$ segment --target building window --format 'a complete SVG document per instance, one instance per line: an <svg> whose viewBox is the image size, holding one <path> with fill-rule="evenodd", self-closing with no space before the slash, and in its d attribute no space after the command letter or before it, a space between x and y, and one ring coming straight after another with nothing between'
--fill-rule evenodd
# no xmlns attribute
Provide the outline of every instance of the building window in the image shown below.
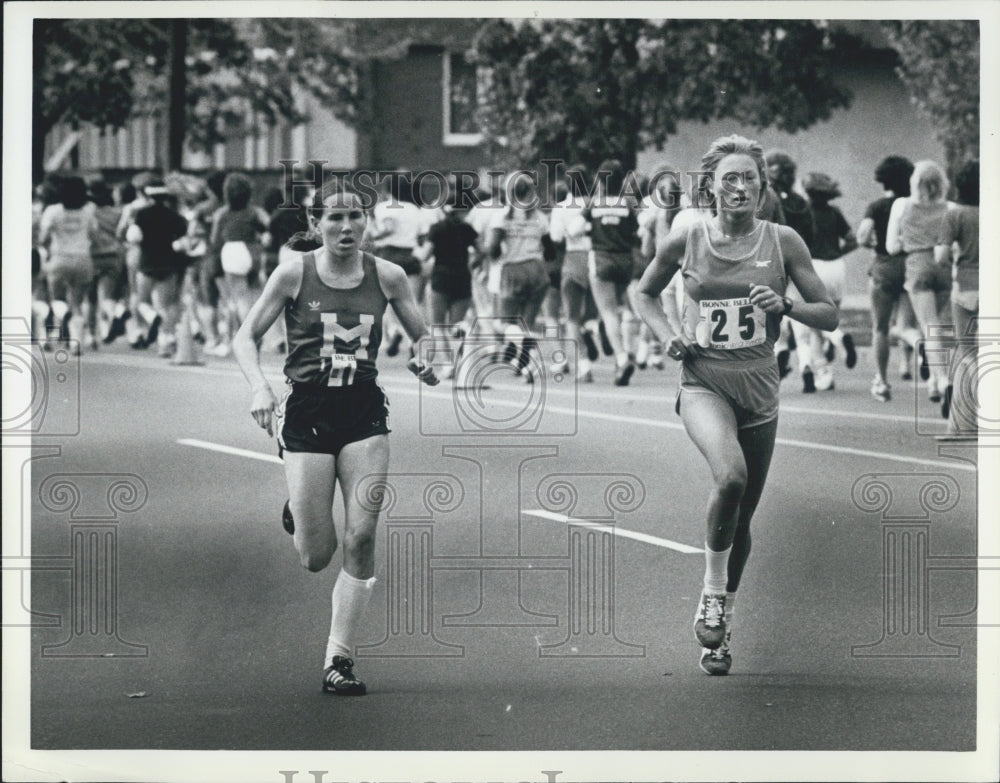
<svg viewBox="0 0 1000 783"><path fill-rule="evenodd" d="M443 143L448 146L476 146L482 142L482 136L475 119L478 96L478 78L476 66L467 62L462 54L445 52L443 58Z"/></svg>

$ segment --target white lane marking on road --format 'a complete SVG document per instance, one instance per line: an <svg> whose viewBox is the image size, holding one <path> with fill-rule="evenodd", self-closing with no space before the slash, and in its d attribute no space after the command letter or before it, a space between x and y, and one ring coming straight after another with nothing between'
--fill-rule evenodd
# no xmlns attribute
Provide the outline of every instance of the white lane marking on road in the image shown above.
<svg viewBox="0 0 1000 783"><path fill-rule="evenodd" d="M851 455L939 468L950 468L975 472L976 466L960 462L948 462L838 446L783 438L776 438L776 444L812 450ZM545 411L593 419L665 429L684 430L684 425L676 423L637 417L568 408L560 406L546 405ZM431 398L448 400L452 399L452 395L447 393L399 388L394 390L397 393L416 395L421 393ZM491 400L492 405L523 408L523 403L507 400Z"/></svg>
<svg viewBox="0 0 1000 783"><path fill-rule="evenodd" d="M778 438L776 444L812 450L871 458L937 468L949 468L976 473L976 466L957 461L949 462L825 444ZM575 415L586 418L665 429L684 430L682 424L628 416L547 405L546 411L567 415ZM391 391L396 394L425 395L431 399L452 400L452 393L417 389L406 386L391 385ZM228 371L217 368L180 367L151 363L147 366L156 369L165 369L213 375L238 375L237 371ZM491 402L501 406L522 408L524 404L514 401L498 399ZM102 361L102 357L88 357L89 362L123 365L123 362Z"/></svg>
<svg viewBox="0 0 1000 783"><path fill-rule="evenodd" d="M275 455L248 450L205 441L196 439L178 439L176 442L181 445L189 446L235 456L253 459L279 464L284 464L282 459Z"/></svg>
<svg viewBox="0 0 1000 783"><path fill-rule="evenodd" d="M564 389L550 384L546 388L546 394L571 396L577 395L580 400L591 399L609 399L618 401L627 400L639 402L664 402L673 405L676 389L672 384L670 388L656 389L649 389L649 393L629 392L608 392L590 389L586 386L580 386L575 389ZM794 406L782 403L780 409L782 413L790 413L802 415L829 416L857 419L864 419L907 423L918 422L933 424L942 423L940 418L918 417L857 411L841 410L823 407L818 408Z"/></svg>
<svg viewBox="0 0 1000 783"><path fill-rule="evenodd" d="M570 525L582 527L602 532L611 532L616 536L627 538L684 553L691 554L703 553L702 549L666 539L614 526L569 517L565 515L539 509L525 510L521 513Z"/></svg>
<svg viewBox="0 0 1000 783"><path fill-rule="evenodd" d="M601 524L539 509L524 510L525 514L560 522L569 525L584 527L602 532L610 532L617 536L627 538L684 553L694 554L703 552L703 550L670 540L615 526ZM178 444L207 450L234 456L282 464L282 460L273 455L196 439L177 439Z"/></svg>

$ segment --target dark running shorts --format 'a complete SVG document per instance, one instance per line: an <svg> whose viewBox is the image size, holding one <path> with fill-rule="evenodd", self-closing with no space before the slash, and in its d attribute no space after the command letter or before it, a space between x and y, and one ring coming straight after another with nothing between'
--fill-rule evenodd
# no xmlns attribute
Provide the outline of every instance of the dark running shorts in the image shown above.
<svg viewBox="0 0 1000 783"><path fill-rule="evenodd" d="M888 256L877 254L869 270L872 286L877 289L892 296L899 296L904 292L905 270L905 255Z"/></svg>
<svg viewBox="0 0 1000 783"><path fill-rule="evenodd" d="M422 269L420 261L414 257L412 248L406 248L389 246L386 246L375 249L375 255L396 264L402 268L407 276L420 276Z"/></svg>
<svg viewBox="0 0 1000 783"><path fill-rule="evenodd" d="M374 380L345 387L327 387L289 382L286 392L275 413L276 430L280 455L283 451L328 454L337 456L346 445L378 435L388 434L388 401L383 390Z"/></svg>
<svg viewBox="0 0 1000 783"><path fill-rule="evenodd" d="M471 274L466 270L449 269L445 267L440 267L435 266L432 271L430 281L432 291L442 294L451 302L472 298Z"/></svg>
<svg viewBox="0 0 1000 783"><path fill-rule="evenodd" d="M634 262L632 252L620 253L612 253L596 250L592 250L590 258L591 272L597 280L614 283L621 286L626 286L633 278Z"/></svg>
<svg viewBox="0 0 1000 783"><path fill-rule="evenodd" d="M682 367L679 390L674 410L679 414L683 397L687 394L713 394L728 403L734 412L738 429L752 428L774 420L778 414L778 391L780 377L776 360L772 358L741 361L686 360Z"/></svg>

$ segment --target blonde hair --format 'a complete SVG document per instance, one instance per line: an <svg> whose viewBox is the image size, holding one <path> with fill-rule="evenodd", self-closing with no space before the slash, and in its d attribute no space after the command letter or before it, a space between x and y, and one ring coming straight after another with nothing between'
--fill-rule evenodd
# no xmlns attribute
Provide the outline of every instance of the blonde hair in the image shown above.
<svg viewBox="0 0 1000 783"><path fill-rule="evenodd" d="M761 192L765 190L768 183L767 168L762 146L758 142L736 134L718 138L712 142L707 152L702 156L701 165L703 171L714 173L721 161L729 155L740 154L750 157L756 164L761 183Z"/></svg>
<svg viewBox="0 0 1000 783"><path fill-rule="evenodd" d="M915 200L922 203L932 203L946 199L949 186L947 177L942 167L933 160L923 160L916 163L910 179L911 196Z"/></svg>

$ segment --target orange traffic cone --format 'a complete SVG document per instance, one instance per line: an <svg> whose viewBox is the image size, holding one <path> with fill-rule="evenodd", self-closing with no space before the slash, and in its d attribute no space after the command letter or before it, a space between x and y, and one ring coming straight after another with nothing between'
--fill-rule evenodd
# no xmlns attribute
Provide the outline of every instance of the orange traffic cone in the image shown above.
<svg viewBox="0 0 1000 783"><path fill-rule="evenodd" d="M188 366L200 366L205 363L198 358L196 344L192 337L190 325L190 313L185 310L176 327L176 338L177 342L176 351L171 363L175 365Z"/></svg>

